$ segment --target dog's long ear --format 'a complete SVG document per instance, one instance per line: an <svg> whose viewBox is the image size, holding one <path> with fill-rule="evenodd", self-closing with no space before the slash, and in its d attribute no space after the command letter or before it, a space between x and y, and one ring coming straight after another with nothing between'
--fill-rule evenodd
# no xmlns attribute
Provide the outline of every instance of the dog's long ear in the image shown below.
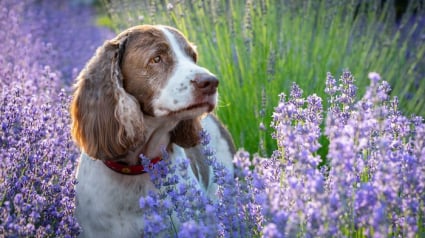
<svg viewBox="0 0 425 238"><path fill-rule="evenodd" d="M171 133L171 142L172 142L184 148L189 148L195 146L200 143L200 133L202 129L201 123L200 122L200 118L195 118L193 119L192 119L181 121Z"/></svg>
<svg viewBox="0 0 425 238"><path fill-rule="evenodd" d="M120 67L121 62L124 55L128 34L121 34L111 41L107 41L98 49L96 53L79 75L77 81L71 105L72 127L72 135L77 144L91 157L99 159L110 159L125 155L129 148L138 143L142 143L144 139L143 132L143 117L139 104L136 99L127 93L123 88L123 78Z"/></svg>

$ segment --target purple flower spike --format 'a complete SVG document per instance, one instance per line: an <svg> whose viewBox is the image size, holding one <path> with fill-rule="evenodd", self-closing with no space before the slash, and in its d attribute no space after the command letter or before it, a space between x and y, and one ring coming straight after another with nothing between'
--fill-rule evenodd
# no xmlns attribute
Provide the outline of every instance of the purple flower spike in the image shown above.
<svg viewBox="0 0 425 238"><path fill-rule="evenodd" d="M381 80L381 76L378 73L374 72L370 72L368 75L368 77L371 81L372 84L376 84L377 83Z"/></svg>

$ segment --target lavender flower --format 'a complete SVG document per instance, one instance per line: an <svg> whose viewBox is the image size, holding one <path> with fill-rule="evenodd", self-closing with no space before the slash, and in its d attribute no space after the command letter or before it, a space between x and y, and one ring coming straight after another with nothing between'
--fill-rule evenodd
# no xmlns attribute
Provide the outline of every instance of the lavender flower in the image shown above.
<svg viewBox="0 0 425 238"><path fill-rule="evenodd" d="M70 139L69 128L69 122L67 108L61 106L67 104L67 98L62 92L56 100L61 100L59 105L53 105L47 100L41 105L33 98L27 98L18 87L10 90L3 89L0 99L0 107L2 128L0 132L0 181L0 195L3 199L0 204L0 231L7 236L40 236L45 237L68 236L76 236L79 232L79 227L74 216L74 204L75 191L74 166L78 154Z"/></svg>
<svg viewBox="0 0 425 238"><path fill-rule="evenodd" d="M6 0L0 2L0 27L8 30L0 32L0 39L3 43L0 47L0 120L1 127L0 132L0 234L9 237L73 237L78 235L80 229L74 216L75 196L74 186L75 184L74 173L77 157L79 153L70 138L69 117L68 111L69 99L66 91L60 89L71 81L72 68L81 67L90 54L88 45L92 40L77 41L72 37L88 28L81 28L81 22L81 17L90 18L87 9L75 14L76 9L65 3L42 1L29 1L21 2ZM71 24L71 19L78 19L78 24ZM72 52L74 56L65 55L66 52ZM87 54L87 58L81 57L82 53ZM83 32L83 36L94 36ZM64 28L68 31L68 35L64 34ZM79 51L76 46L85 48Z"/></svg>
<svg viewBox="0 0 425 238"><path fill-rule="evenodd" d="M249 232L244 220L245 212L247 208L239 209L246 205L242 197L234 197L242 194L239 189L234 189L238 186L225 168L216 161L213 150L208 147L210 137L205 131L201 132L202 141L201 144L204 145L204 153L208 158L208 162L214 169L216 182L219 186L218 201L213 201L207 198L206 195L195 186L196 181L191 181L188 172L189 161L185 158L178 158L178 163L171 161L165 151L164 154L164 159L147 170L150 175L153 182L159 190L151 193L148 196L140 198L140 205L144 211L145 228L142 235L149 237L154 237L160 235L183 237L195 236L196 237L212 237L223 236L227 237L242 236ZM252 196L246 192L245 196Z"/></svg>
<svg viewBox="0 0 425 238"><path fill-rule="evenodd" d="M271 215L270 220L280 220L273 217L283 210L287 219L281 220L282 224L274 222L279 229L279 233L291 236L298 234L302 234L306 235L313 234L320 235L322 231L316 228L315 223L320 224L322 215L320 210L321 204L312 199L321 197L324 190L324 178L317 168L321 158L316 153L320 146L318 140L320 136L320 125L322 121L322 106L321 99L315 95L310 96L306 99L302 97L302 91L298 86L294 84L290 93L290 98L286 101L285 97L281 96L280 102L274 115L272 125L275 130L275 138L278 142L279 148L272 160L275 165L269 167L274 168L266 178L268 190L274 192L269 194L272 211L268 211ZM307 227L306 231L299 230L303 224ZM278 168L282 171L272 171ZM279 194L276 199L276 194Z"/></svg>
<svg viewBox="0 0 425 238"><path fill-rule="evenodd" d="M410 197L418 192L423 195L418 182L415 176L422 176L417 173L416 168L403 166L406 160L419 168L423 167L418 160L420 157L411 156L412 151L409 142L415 134L411 129L409 120L397 111L397 100L389 102L389 90L388 83L380 81L380 76L375 73L369 75L371 79L371 85L366 92L364 97L354 106L356 110L351 111L345 124L341 123L332 126L328 124L328 129L334 126L335 130L329 130L329 136L337 135L335 139L330 138L331 142L329 156L334 165L331 169L332 184L340 184L333 187L334 194L338 192L338 200L349 206L354 203L354 212L344 213L348 219L341 226L354 226L363 227L365 233L386 236L393 231L397 230L404 236L410 237L418 231L414 222L408 225L400 223L396 219L409 220L413 217L418 218L418 213L413 213L410 207L405 209L409 211L399 213L403 203L416 204L422 200L420 196L414 195L414 200ZM336 145L343 134L336 131L351 131L348 138L344 138L341 143L351 142L353 144L340 147L333 147L332 143ZM341 167L337 166L341 157L348 163ZM405 187L410 187L410 191L404 193L400 191ZM352 179L338 182L338 178L344 177ZM352 151L350 156L344 156L344 151ZM344 182L348 182L351 186L340 186ZM350 191L351 197L346 194ZM348 217L354 217L354 221ZM401 194L411 194L406 196ZM417 207L412 210L417 211ZM390 224L400 224L395 226Z"/></svg>

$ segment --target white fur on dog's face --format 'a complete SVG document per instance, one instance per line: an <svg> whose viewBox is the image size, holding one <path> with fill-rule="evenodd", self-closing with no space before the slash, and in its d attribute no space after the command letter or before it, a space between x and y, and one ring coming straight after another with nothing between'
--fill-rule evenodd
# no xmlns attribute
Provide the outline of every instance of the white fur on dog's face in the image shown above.
<svg viewBox="0 0 425 238"><path fill-rule="evenodd" d="M172 51L174 61L174 70L158 95L152 100L152 105L154 116L179 115L185 117L194 117L210 111L215 107L217 100L217 93L210 94L210 95L198 93L196 88L193 82L197 76L204 75L214 75L206 69L197 65L193 58L185 52L184 47L194 47L183 38L177 32L173 31L166 27L160 27L160 29L165 35Z"/></svg>

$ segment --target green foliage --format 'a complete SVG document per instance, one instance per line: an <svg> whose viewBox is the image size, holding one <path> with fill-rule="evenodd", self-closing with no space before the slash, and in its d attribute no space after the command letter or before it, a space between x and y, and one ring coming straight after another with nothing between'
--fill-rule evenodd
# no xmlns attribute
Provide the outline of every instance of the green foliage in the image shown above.
<svg viewBox="0 0 425 238"><path fill-rule="evenodd" d="M99 15L96 20L96 24L99 26L111 27L113 26L113 22L112 24L111 18L106 15Z"/></svg>
<svg viewBox="0 0 425 238"><path fill-rule="evenodd" d="M115 30L120 31L133 25L142 24L162 24L176 27L198 46L199 64L208 68L220 78L220 100L217 113L229 128L238 147L244 147L250 151L258 151L269 154L276 146L274 140L269 137L271 130L270 126L272 112L278 101L278 93L289 92L290 87L294 81L309 94L316 93L322 98L327 71L340 72L347 68L360 79L356 84L363 91L368 84L367 75L368 71L376 71L393 86L395 95L405 95L401 100L401 105L406 112L424 115L425 102L422 98L425 94L424 63L425 44L414 42L420 26L411 16L414 8L419 16L422 10L417 6L410 6L396 27L392 0L381 6L378 1L338 0L321 1L313 0L300 1L296 0L263 0L259 1L251 0L230 1L226 0L197 1L134 1L123 0L106 3ZM266 128L260 129L261 122Z"/></svg>

